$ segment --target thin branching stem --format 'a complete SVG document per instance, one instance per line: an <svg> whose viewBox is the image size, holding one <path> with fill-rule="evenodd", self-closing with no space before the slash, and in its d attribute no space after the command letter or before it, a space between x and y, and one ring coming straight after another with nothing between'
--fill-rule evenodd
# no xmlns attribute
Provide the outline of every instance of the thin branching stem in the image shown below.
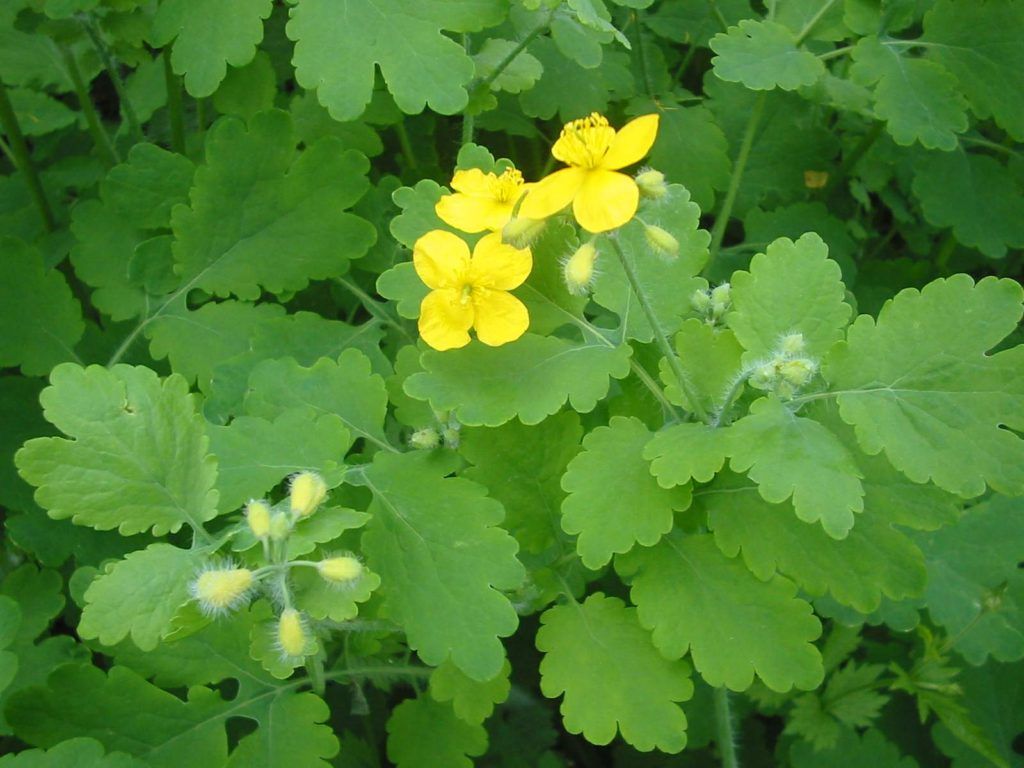
<svg viewBox="0 0 1024 768"><path fill-rule="evenodd" d="M31 157L27 144L7 93L6 86L0 85L0 125L10 144L4 144L4 150L17 170L22 174L34 203L42 219L44 229L51 232L54 228L54 216L40 178Z"/></svg>
<svg viewBox="0 0 1024 768"><path fill-rule="evenodd" d="M141 126L127 92L125 84L113 55L93 18L87 14L79 15L79 21L105 68L118 97L122 114L128 126L129 132L136 143L144 141Z"/></svg>

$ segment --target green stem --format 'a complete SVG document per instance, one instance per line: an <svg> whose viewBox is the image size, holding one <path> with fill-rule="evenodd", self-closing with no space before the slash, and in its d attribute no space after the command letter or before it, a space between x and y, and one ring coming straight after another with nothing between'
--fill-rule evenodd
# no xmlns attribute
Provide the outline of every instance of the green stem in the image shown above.
<svg viewBox="0 0 1024 768"><path fill-rule="evenodd" d="M635 30L637 57L638 62L645 95L653 98L653 88L648 69L642 30L639 17L639 11L634 11L631 16L635 26Z"/></svg>
<svg viewBox="0 0 1024 768"><path fill-rule="evenodd" d="M728 691L724 686L714 689L713 693L717 738L722 768L739 768Z"/></svg>
<svg viewBox="0 0 1024 768"><path fill-rule="evenodd" d="M676 82L681 82L682 78L686 72L694 56L697 49L696 45L690 45L680 64L677 68L673 76L673 80Z"/></svg>
<svg viewBox="0 0 1024 768"><path fill-rule="evenodd" d="M409 137L402 120L393 126L395 130L403 156L404 156L409 170L414 170L418 168L418 163Z"/></svg>
<svg viewBox="0 0 1024 768"><path fill-rule="evenodd" d="M93 18L87 15L81 15L79 20L104 66L113 85L119 100L121 111L128 125L129 131L136 143L144 141L144 137L135 111L128 96L126 87L110 49L104 40Z"/></svg>
<svg viewBox="0 0 1024 768"><path fill-rule="evenodd" d="M845 55L853 50L855 46L847 45L819 55L816 57L823 61L827 61Z"/></svg>
<svg viewBox="0 0 1024 768"><path fill-rule="evenodd" d="M32 161L28 147L7 93L6 87L0 84L0 125L8 139L9 145L4 145L5 150L15 167L23 176L34 203L43 221L43 227L48 232L54 230L54 216L37 171Z"/></svg>
<svg viewBox="0 0 1024 768"><path fill-rule="evenodd" d="M631 370L650 392L653 394L672 421L681 421L681 415L679 411L675 406L667 397L655 380L643 367L640 363L631 358L630 360Z"/></svg>
<svg viewBox="0 0 1024 768"><path fill-rule="evenodd" d="M795 40L795 45L799 46L813 30L823 17L831 8L835 4L836 0L827 0L827 2L823 3L815 15L806 23L797 36Z"/></svg>
<svg viewBox="0 0 1024 768"><path fill-rule="evenodd" d="M360 303L372 316L401 333L408 341L414 344L415 340L401 323L393 317L384 304L378 301L368 294L357 284L343 277L335 277L334 281L357 297Z"/></svg>
<svg viewBox="0 0 1024 768"><path fill-rule="evenodd" d="M952 229L945 236L939 246L936 261L940 276L948 273L949 269L949 261L957 246L957 241Z"/></svg>
<svg viewBox="0 0 1024 768"><path fill-rule="evenodd" d="M528 46L535 39L549 27L555 12L553 9L543 22L529 32L498 64L486 77L481 79L475 86L471 85L470 91L475 87L485 88L490 86L504 71Z"/></svg>
<svg viewBox="0 0 1024 768"><path fill-rule="evenodd" d="M692 390L685 372L677 355L671 346L653 310L647 297L640 284L636 273L633 267L615 236L610 236L609 239L617 255L633 291L652 329L656 341L663 355L667 360L677 380L681 390L690 404L692 410L701 420L707 423L709 419L708 415L700 401Z"/></svg>
<svg viewBox="0 0 1024 768"><path fill-rule="evenodd" d="M716 219L712 231L709 258L704 270L707 274L718 255L724 236L737 196L759 123L763 114L767 91L762 91L758 95L749 117L739 151L734 164L729 186L721 210Z"/></svg>
<svg viewBox="0 0 1024 768"><path fill-rule="evenodd" d="M751 372L751 371L744 370L736 379L731 386L721 406L713 416L710 423L712 427L719 427L722 423L723 419L727 416L735 400L741 391Z"/></svg>
<svg viewBox="0 0 1024 768"><path fill-rule="evenodd" d="M461 140L462 145L468 144L473 142L475 125L475 115L467 112L463 116ZM463 48L468 58L472 56L470 34L463 34L462 38ZM469 93L472 98L475 89L470 89Z"/></svg>
<svg viewBox="0 0 1024 768"><path fill-rule="evenodd" d="M171 136L171 145L173 150L180 154L186 154L185 128L181 84L180 80L173 71L170 58L170 48L164 50L162 56L164 64L164 69Z"/></svg>
<svg viewBox="0 0 1024 768"><path fill-rule="evenodd" d="M718 6L716 0L706 0L713 14L721 27L722 31L728 31L729 25L727 21Z"/></svg>
<svg viewBox="0 0 1024 768"><path fill-rule="evenodd" d="M72 83L80 107L85 117L88 128L98 151L111 167L121 162L117 152L101 122L93 104L88 90L84 82L79 68L72 52L66 47L61 50L66 70Z"/></svg>
<svg viewBox="0 0 1024 768"><path fill-rule="evenodd" d="M425 678L430 677L433 671L431 668L412 665L397 665L393 666L383 665L360 667L351 667L339 670L331 670L324 673L324 679L329 680L347 679L357 677L380 676L384 677L391 676L396 677Z"/></svg>
<svg viewBox="0 0 1024 768"><path fill-rule="evenodd" d="M324 671L324 657L323 650L311 658L306 660L305 666L311 685L313 692L322 697L324 694L326 686L326 681Z"/></svg>

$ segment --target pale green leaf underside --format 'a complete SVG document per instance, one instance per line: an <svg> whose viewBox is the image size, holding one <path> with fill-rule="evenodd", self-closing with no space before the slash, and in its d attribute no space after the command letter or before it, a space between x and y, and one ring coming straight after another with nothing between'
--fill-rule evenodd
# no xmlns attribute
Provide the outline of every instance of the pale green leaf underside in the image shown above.
<svg viewBox="0 0 1024 768"><path fill-rule="evenodd" d="M581 734L592 743L602 745L610 743L619 731L625 741L641 751L659 750L671 753L679 752L686 744L686 717L676 702L688 700L693 694L689 664L664 658L652 644L649 633L638 623L636 609L625 606L621 600L595 593L582 604L574 603L549 608L542 616L535 644L545 654L540 666L542 692L549 698L565 695L560 707L565 727L570 733Z"/></svg>

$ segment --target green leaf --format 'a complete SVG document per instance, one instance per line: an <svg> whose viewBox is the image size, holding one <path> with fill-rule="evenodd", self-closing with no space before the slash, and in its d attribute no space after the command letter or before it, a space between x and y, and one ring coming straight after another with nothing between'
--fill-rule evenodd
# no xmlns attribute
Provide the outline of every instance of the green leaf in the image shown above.
<svg viewBox="0 0 1024 768"><path fill-rule="evenodd" d="M498 638L512 635L519 621L508 599L496 590L517 588L525 576L516 556L516 541L498 526L504 514L500 504L484 496L484 488L466 480L443 478L443 469L429 466L418 454L393 455L380 452L363 472L364 481L373 493L372 519L361 541L369 566L380 575L386 613L406 629L409 645L427 664L438 665L448 658L472 679L483 681L493 678L502 667L505 652Z"/></svg>
<svg viewBox="0 0 1024 768"><path fill-rule="evenodd" d="M746 240L751 243L768 244L781 237L788 237L795 240L805 233L812 232L818 234L827 245L830 258L839 263L845 275L849 276L853 258L857 251L858 245L851 236L846 222L832 214L822 202L800 202L766 211L758 208L751 209L744 218L743 224Z"/></svg>
<svg viewBox="0 0 1024 768"><path fill-rule="evenodd" d="M261 498L288 475L304 470L315 470L330 480L340 478L340 470L344 467L343 457L351 445L352 439L341 418L333 414L314 414L303 407L282 411L274 421L255 417L243 416L235 418L228 427L212 426L208 428L211 452L218 458L217 488L220 495L218 509L222 512L234 511L251 498Z"/></svg>
<svg viewBox="0 0 1024 768"><path fill-rule="evenodd" d="M41 394L45 417L71 439L52 437L31 439L15 457L21 476L38 488L35 498L56 519L71 518L75 523L103 530L117 528L124 536L152 529L155 536L177 531L184 523L195 529L216 516L217 493L213 488L216 476L216 460L207 454L207 437L184 378L174 375L162 381L148 368L118 365L111 369L63 364L52 370L49 387Z"/></svg>
<svg viewBox="0 0 1024 768"><path fill-rule="evenodd" d="M547 335L567 324L575 324L576 320L583 319L583 310L588 301L587 297L571 293L566 284L562 267L564 259L576 251L580 245L575 226L564 220L549 219L540 236L531 247L533 258L533 268L525 284L515 292L528 308L530 320L530 331L538 335Z"/></svg>
<svg viewBox="0 0 1024 768"><path fill-rule="evenodd" d="M527 49L542 63L543 74L532 89L519 96L520 109L527 117L548 120L557 115L563 122L594 111L606 112L612 98L627 98L633 95L635 89L634 78L628 67L628 56L616 51L605 51L596 67L589 70L565 55L556 42L542 36L533 41Z"/></svg>
<svg viewBox="0 0 1024 768"><path fill-rule="evenodd" d="M709 232L699 229L700 208L690 201L689 193L683 186L672 184L663 198L646 202L639 210L640 220L633 220L619 230L619 243L637 278L663 333L670 334L680 327L683 315L690 311L688 303L679 299L706 285L703 279L697 276L708 257ZM634 294L615 249L605 238L598 241L599 257L593 295L596 302L619 315L623 337L646 341L653 341L654 333ZM657 226L668 232L679 244L678 257L666 258L656 253L645 234L645 225Z"/></svg>
<svg viewBox="0 0 1024 768"><path fill-rule="evenodd" d="M664 489L686 484L691 480L707 483L721 470L729 453L729 431L696 422L689 422L673 425L658 433L644 448L643 457L651 462L650 471Z"/></svg>
<svg viewBox="0 0 1024 768"><path fill-rule="evenodd" d="M807 233L794 242L787 238L779 238L751 260L749 271L736 271L731 280L732 311L725 318L741 345L747 350L746 361L766 356L776 351L780 337L792 333L802 333L807 355L820 359L841 336L849 321L851 309L844 301L845 292L838 264L828 258L828 248L817 233Z"/></svg>
<svg viewBox="0 0 1024 768"><path fill-rule="evenodd" d="M314 619L338 622L348 621L355 618L359 612L358 604L366 602L380 585L380 576L364 568L362 575L352 584L341 585L329 583L314 569L299 569L293 578L293 584L296 591L296 606Z"/></svg>
<svg viewBox="0 0 1024 768"><path fill-rule="evenodd" d="M476 72L476 77L482 80L495 76L490 85L491 91L505 91L516 94L530 89L543 74L543 66L539 60L526 51L519 52L502 71L496 69L513 51L517 45L514 41L497 38L488 38L477 52L473 56Z"/></svg>
<svg viewBox="0 0 1024 768"><path fill-rule="evenodd" d="M24 136L41 136L66 127L75 122L76 114L64 104L45 93L29 89L12 89L8 95L18 123Z"/></svg>
<svg viewBox="0 0 1024 768"><path fill-rule="evenodd" d="M230 69L212 98L215 108L222 114L233 115L247 121L252 119L258 113L273 108L277 89L276 77L270 57L264 51L258 51L252 61L241 67Z"/></svg>
<svg viewBox="0 0 1024 768"><path fill-rule="evenodd" d="M273 0L234 0L210 6L199 0L164 0L157 11L150 34L151 41L158 46L165 46L174 41L171 60L174 72L184 76L185 86L190 95L199 98L212 95L225 76L228 64L239 67L249 64L256 52L256 47L263 38L263 20L269 17L273 8Z"/></svg>
<svg viewBox="0 0 1024 768"><path fill-rule="evenodd" d="M392 450L382 430L387 407L387 396L383 378L371 372L369 359L357 349L346 349L336 361L322 358L309 367L301 366L291 358L267 360L257 365L250 376L245 402L245 413L265 419L275 419L286 410L301 407L318 415L332 415L343 423L353 438L362 438L383 448Z"/></svg>
<svg viewBox="0 0 1024 768"><path fill-rule="evenodd" d="M796 516L806 523L820 522L828 536L844 539L854 525L854 514L863 511L863 476L852 455L833 433L816 421L798 416L775 398L761 398L751 405L750 414L731 425L728 435L730 466L734 471L747 473L758 485L759 493L765 501L777 504L792 498Z"/></svg>
<svg viewBox="0 0 1024 768"><path fill-rule="evenodd" d="M1011 2L959 3L950 0L939 0L925 16L923 41L928 44L927 53L955 75L975 114L982 119L993 117L996 123L1018 141L1024 140L1024 54L1019 43L1024 30L1024 8Z"/></svg>
<svg viewBox="0 0 1024 768"><path fill-rule="evenodd" d="M651 12L642 17L644 24L659 35L672 41L706 48L710 39L724 27L733 26L743 19L754 15L748 0L717 0L714 6L706 3L661 3Z"/></svg>
<svg viewBox="0 0 1024 768"><path fill-rule="evenodd" d="M826 71L823 62L811 52L797 48L797 37L783 25L773 21L744 19L725 33L720 33L710 40L710 47L717 54L712 60L715 74L723 80L740 83L752 90L769 90L776 88L791 90L814 84Z"/></svg>
<svg viewBox="0 0 1024 768"><path fill-rule="evenodd" d="M323 137L296 156L293 124L288 113L275 110L258 114L247 125L235 118L222 118L209 130L206 140L206 165L197 169L188 207L176 206L172 217L176 271L192 286L220 296L234 295L252 301L259 297L261 287L278 294L304 289L311 279L323 279L346 272L349 260L361 257L376 239L373 227L363 219L343 211L362 197L367 189L367 159L356 151L345 150L335 137Z"/></svg>
<svg viewBox="0 0 1024 768"><path fill-rule="evenodd" d="M293 60L299 85L317 92L318 98L336 120L350 120L359 117L370 102L377 66L399 109L408 114L418 114L427 106L440 114L454 114L465 107L469 98L465 86L474 76L474 64L461 46L441 32L474 32L502 21L506 7L496 0L477 0L461 3L427 0L411 8L399 0L378 0L371 5L357 0L301 0L291 11L286 33L296 44Z"/></svg>
<svg viewBox="0 0 1024 768"><path fill-rule="evenodd" d="M338 751L338 741L329 726L325 724L330 715L330 709L322 699L310 693L274 697L260 718L261 727L240 740L225 768L276 768L283 765L316 768L326 768Z"/></svg>
<svg viewBox="0 0 1024 768"><path fill-rule="evenodd" d="M928 571L928 584L925 596L929 612L934 622L943 626L954 643L953 647L973 665L982 665L990 655L1000 661L1016 661L1024 656L1024 581L1017 566L1024 558L1024 501L1002 497L995 498L972 508L955 524L931 533L917 534L915 538L924 552Z"/></svg>
<svg viewBox="0 0 1024 768"><path fill-rule="evenodd" d="M676 106L667 108L661 113L657 138L651 150L649 160L650 165L664 173L669 181L682 184L691 192L694 202L704 211L712 210L716 192L727 189L732 168L728 150L728 143L712 112L703 106L688 107Z"/></svg>
<svg viewBox="0 0 1024 768"><path fill-rule="evenodd" d="M268 320L252 329L248 351L216 365L211 376L212 391L204 406L204 411L211 420L224 421L231 415L241 412L251 373L262 361L290 356L302 366L311 366L323 357L336 360L343 351L350 348L358 349L369 358L374 372L383 375L390 372L390 363L379 350L379 343L384 331L376 324L368 323L361 326L353 326L309 312L301 312Z"/></svg>
<svg viewBox="0 0 1024 768"><path fill-rule="evenodd" d="M412 187L400 187L392 195L394 203L403 211L393 218L389 226L389 231L398 242L412 249L417 239L427 232L434 229L444 229L448 231L458 232L443 222L436 214L435 207L437 202L450 191L430 179L422 179ZM401 314L405 317L416 317L418 313L413 315Z"/></svg>
<svg viewBox="0 0 1024 768"><path fill-rule="evenodd" d="M859 41L851 54L855 62L851 70L852 78L866 85L877 84L874 95L876 117L886 122L888 130L898 145L909 146L918 140L925 148L950 151L958 147L957 135L968 129L966 103L957 87L957 81L946 69L932 61L904 56L895 46L882 44L876 37L865 37Z"/></svg>
<svg viewBox="0 0 1024 768"><path fill-rule="evenodd" d="M838 768L862 768L867 765L876 768L917 768L918 764L912 757L904 757L896 746L889 741L877 730L869 730L859 737L855 731L843 729L840 734L838 743L830 749L824 750L816 749L811 743L804 741L796 741L790 749L790 758L793 768L815 768L822 765Z"/></svg>
<svg viewBox="0 0 1024 768"><path fill-rule="evenodd" d="M991 258L1004 258L1008 247L1024 247L1024 187L1011 170L992 157L960 151L928 153L915 162L913 192L920 202L926 219L936 227L951 227L959 243L976 248Z"/></svg>
<svg viewBox="0 0 1024 768"><path fill-rule="evenodd" d="M59 362L76 359L73 348L84 332L79 303L74 297L63 275L57 270L47 268L39 252L14 238L1 238L0 253L4 262L5 279L0 282L0 367L19 367L25 376L45 375Z"/></svg>
<svg viewBox="0 0 1024 768"><path fill-rule="evenodd" d="M618 729L625 741L641 751L659 750L671 753L680 752L686 744L686 716L676 702L689 700L693 692L689 664L664 659L652 644L650 636L638 622L636 609L625 606L621 600L598 593L588 597L584 604L572 603L553 607L544 612L536 639L537 648L545 654L540 666L542 693L549 698L565 695L560 710L568 733L581 734L591 743L602 745L611 743Z"/></svg>
<svg viewBox="0 0 1024 768"><path fill-rule="evenodd" d="M719 476L712 485L701 490L697 500L707 512L709 528L714 532L715 542L726 556L734 557L742 550L744 563L759 578L766 580L777 572L791 578L808 594L818 596L829 592L839 602L866 614L879 609L883 594L895 600L920 596L924 591L926 576L923 554L910 538L895 529L878 513L869 508L857 518L857 522L845 538L836 540L816 526L810 526L797 519L790 505L769 504L761 498L756 488L744 478L727 473Z"/></svg>
<svg viewBox="0 0 1024 768"><path fill-rule="evenodd" d="M431 673L429 691L432 698L439 702L451 702L455 713L459 718L473 725L481 724L492 714L495 705L503 702L508 698L511 687L509 679L511 668L507 660L500 673L490 680L479 682L468 677L456 666L448 660Z"/></svg>
<svg viewBox="0 0 1024 768"><path fill-rule="evenodd" d="M823 675L821 656L812 644L822 629L809 604L796 597L796 585L779 575L766 582L758 580L740 561L723 556L708 533L686 536L676 532L666 537L654 548L634 551L617 560L617 569L625 576L632 577L631 598L637 606L641 624L652 630L655 647L667 658L679 658L689 650L698 673L712 686L725 686L734 691L744 691L752 684L755 673L772 690L784 692L794 687L807 691L820 685Z"/></svg>
<svg viewBox="0 0 1024 768"><path fill-rule="evenodd" d="M67 740L44 752L40 750L28 750L0 757L0 768L144 768L144 764L120 752L116 752L105 755L103 745L93 739L84 737Z"/></svg>
<svg viewBox="0 0 1024 768"><path fill-rule="evenodd" d="M197 572L201 561L197 553L167 544L157 543L128 555L94 580L85 593L86 602L78 628L79 635L85 639L98 639L102 645L114 645L130 634L132 641L143 651L153 650L168 630L171 620L179 608L189 600L189 584Z"/></svg>
<svg viewBox="0 0 1024 768"><path fill-rule="evenodd" d="M131 148L125 162L111 169L101 183L101 196L105 204L120 215L128 218L137 227L149 229L165 228L170 225L171 211L175 205L186 202L195 171L193 163L183 155L165 150L153 144L136 144Z"/></svg>
<svg viewBox="0 0 1024 768"><path fill-rule="evenodd" d="M173 371L183 376L191 382L198 378L201 390L209 390L214 367L221 361L248 351L253 329L261 324L284 314L283 308L275 304L256 305L243 302L225 301L218 303L209 303L193 311L187 309L184 302L176 302L147 325L145 333L150 340L150 354L156 360L168 358Z"/></svg>
<svg viewBox="0 0 1024 768"><path fill-rule="evenodd" d="M524 550L537 553L553 545L558 537L560 510L565 495L560 482L566 467L579 450L582 433L579 417L573 411L557 414L530 428L514 420L494 429L470 428L462 430L460 453L473 465L460 472L462 476L486 487L489 495L504 506L506 514L503 526L515 536Z"/></svg>
<svg viewBox="0 0 1024 768"><path fill-rule="evenodd" d="M434 768L441 765L457 768L472 768L474 762L469 758L482 756L486 751L488 742L486 730L480 724L472 724L457 718L451 707L426 697L405 700L393 710L387 724L387 756L399 768Z"/></svg>
<svg viewBox="0 0 1024 768"><path fill-rule="evenodd" d="M567 400L578 413L590 412L607 393L611 378L621 379L629 374L629 346L611 347L596 340L576 344L562 339L526 334L517 341L495 348L476 343L461 349L443 352L429 351L422 355L423 372L414 374L406 381L405 391L415 399L428 400L437 411L453 411L463 425L498 426L516 416L525 424L535 424L558 411Z"/></svg>
<svg viewBox="0 0 1024 768"><path fill-rule="evenodd" d="M613 417L608 426L595 429L583 440L583 450L569 464L561 485L569 494L562 505L562 528L571 535L578 535L576 547L586 567L596 570L610 561L614 554L628 552L636 543L650 547L673 528L674 512L687 509L691 501L691 488L687 485L669 489L661 487L652 475L648 461L643 456L644 446L650 441L651 433L637 418ZM629 499L628 509L623 506L623 499Z"/></svg>
<svg viewBox="0 0 1024 768"><path fill-rule="evenodd" d="M825 365L824 376L836 390L842 420L854 426L862 450L872 455L884 450L891 463L916 483L932 482L948 491L967 497L981 495L987 485L1012 495L1024 492L1024 442L1009 430L1024 428L1024 383L1018 374L1024 364L1024 346L988 355L987 351L1015 329L1021 317L1024 292L1017 282L988 277L976 284L965 274L934 281L921 290L904 289L883 308L877 320L861 315L849 330L847 341L836 346Z"/></svg>

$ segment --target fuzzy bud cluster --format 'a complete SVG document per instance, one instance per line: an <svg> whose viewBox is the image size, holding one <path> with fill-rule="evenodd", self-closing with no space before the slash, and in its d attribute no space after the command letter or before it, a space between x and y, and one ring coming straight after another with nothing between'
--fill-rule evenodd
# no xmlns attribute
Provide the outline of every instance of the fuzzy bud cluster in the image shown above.
<svg viewBox="0 0 1024 768"><path fill-rule="evenodd" d="M803 335L799 333L790 333L780 338L774 357L757 365L752 371L748 379L750 386L763 391L770 391L780 398L789 399L810 382L818 371L817 361L803 355L806 345Z"/></svg>
<svg viewBox="0 0 1024 768"><path fill-rule="evenodd" d="M712 325L717 325L721 323L725 315L731 307L731 285L727 282L710 289L701 289L694 291L690 298L690 303L694 310L703 315L707 324Z"/></svg>

